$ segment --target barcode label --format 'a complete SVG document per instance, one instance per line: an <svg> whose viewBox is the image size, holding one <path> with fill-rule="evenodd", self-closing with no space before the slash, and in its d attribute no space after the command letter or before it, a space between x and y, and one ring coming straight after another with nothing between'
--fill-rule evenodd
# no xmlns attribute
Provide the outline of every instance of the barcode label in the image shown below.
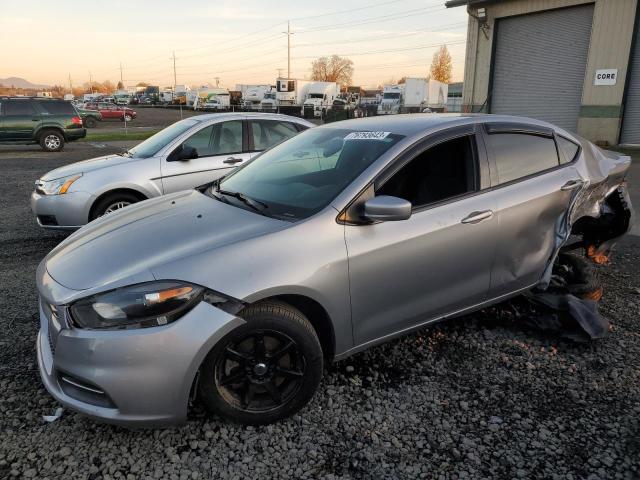
<svg viewBox="0 0 640 480"><path fill-rule="evenodd" d="M391 132L381 132L353 132L349 134L345 137L345 140L381 140L387 137Z"/></svg>

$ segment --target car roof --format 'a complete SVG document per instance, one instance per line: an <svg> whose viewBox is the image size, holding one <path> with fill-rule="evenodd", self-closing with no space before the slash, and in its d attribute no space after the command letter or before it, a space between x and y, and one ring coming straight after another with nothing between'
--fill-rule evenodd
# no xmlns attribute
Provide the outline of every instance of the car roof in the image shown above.
<svg viewBox="0 0 640 480"><path fill-rule="evenodd" d="M201 121L207 121L215 119L228 119L239 118L258 119L262 118L267 119L289 121L294 121L298 123L313 125L312 123L299 117L291 116L282 114L261 112L226 112L224 113L212 113L193 116L188 118Z"/></svg>
<svg viewBox="0 0 640 480"><path fill-rule="evenodd" d="M409 137L430 130L436 130L440 127L451 127L462 124L495 122L532 125L555 129L556 127L544 121L523 117L502 115L461 113L422 113L418 114L404 114L377 116L346 120L323 125L317 128L339 128L352 129L358 131L387 131Z"/></svg>

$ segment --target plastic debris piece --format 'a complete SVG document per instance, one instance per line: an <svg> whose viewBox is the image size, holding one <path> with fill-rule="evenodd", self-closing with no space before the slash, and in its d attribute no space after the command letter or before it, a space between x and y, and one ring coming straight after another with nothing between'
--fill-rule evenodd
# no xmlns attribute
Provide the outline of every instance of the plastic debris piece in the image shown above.
<svg viewBox="0 0 640 480"><path fill-rule="evenodd" d="M62 415L64 411L64 408L60 407L58 407L55 411L53 415L43 415L42 419L49 423L53 422L59 419Z"/></svg>

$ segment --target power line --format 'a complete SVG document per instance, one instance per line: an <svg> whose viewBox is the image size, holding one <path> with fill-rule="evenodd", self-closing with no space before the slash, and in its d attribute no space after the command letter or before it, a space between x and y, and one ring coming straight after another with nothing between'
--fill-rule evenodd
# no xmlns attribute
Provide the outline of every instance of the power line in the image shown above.
<svg viewBox="0 0 640 480"><path fill-rule="evenodd" d="M329 16L357 11L367 9L365 10L370 10L378 7L400 2L406 0L393 0L371 5L367 5L366 7L359 7L322 14L311 15L299 17L292 18L291 20L296 21L312 18L312 19Z"/></svg>
<svg viewBox="0 0 640 480"><path fill-rule="evenodd" d="M340 29L344 28L344 27L357 26L374 23L384 22L401 19L401 18L412 17L420 13L426 13L430 11L443 10L443 7L434 5L429 7L423 7L402 12L364 19L340 23L335 23L312 27L305 29L299 30L298 33L311 33L321 31Z"/></svg>
<svg viewBox="0 0 640 480"><path fill-rule="evenodd" d="M397 34L397 33L386 35L367 36L366 38L358 38L354 39L350 38L337 41L312 43L300 44L296 44L296 48L299 48L311 46L315 46L332 45L348 43L358 43L370 41L385 40L383 39L409 37L427 33L438 32L449 30L453 30L466 25L468 22L459 22L452 24L445 25L438 27L414 32L410 32L402 34Z"/></svg>
<svg viewBox="0 0 640 480"><path fill-rule="evenodd" d="M382 53L391 53L403 51L415 50L438 47L444 45L448 46L451 45L456 45L466 43L466 39L454 42L440 42L426 45L406 47L391 49L362 52L330 54L335 55L350 57ZM294 57L294 59L314 59L320 56L329 56L327 55L314 55L310 56L306 56Z"/></svg>

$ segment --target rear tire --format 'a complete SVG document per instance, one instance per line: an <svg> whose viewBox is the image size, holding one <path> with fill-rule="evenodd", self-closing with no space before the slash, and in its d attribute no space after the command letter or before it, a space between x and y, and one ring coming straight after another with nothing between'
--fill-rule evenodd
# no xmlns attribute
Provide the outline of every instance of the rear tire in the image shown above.
<svg viewBox="0 0 640 480"><path fill-rule="evenodd" d="M86 128L95 128L97 125L97 121L92 117L87 117L84 123Z"/></svg>
<svg viewBox="0 0 640 480"><path fill-rule="evenodd" d="M92 221L107 214L111 213L134 203L141 201L140 197L128 192L115 192L108 195L96 203L92 208L89 221Z"/></svg>
<svg viewBox="0 0 640 480"><path fill-rule="evenodd" d="M44 130L40 135L39 139L39 143L42 149L48 152L57 152L62 150L64 146L64 137L60 131L56 130Z"/></svg>
<svg viewBox="0 0 640 480"><path fill-rule="evenodd" d="M200 397L209 411L234 422L251 425L258 425L272 423L290 416L306 405L312 398L320 382L323 369L323 352L317 336L311 324L301 312L285 303L276 301L268 301L247 307L239 314L247 323L235 329L215 345L204 361L200 372L199 391Z"/></svg>

